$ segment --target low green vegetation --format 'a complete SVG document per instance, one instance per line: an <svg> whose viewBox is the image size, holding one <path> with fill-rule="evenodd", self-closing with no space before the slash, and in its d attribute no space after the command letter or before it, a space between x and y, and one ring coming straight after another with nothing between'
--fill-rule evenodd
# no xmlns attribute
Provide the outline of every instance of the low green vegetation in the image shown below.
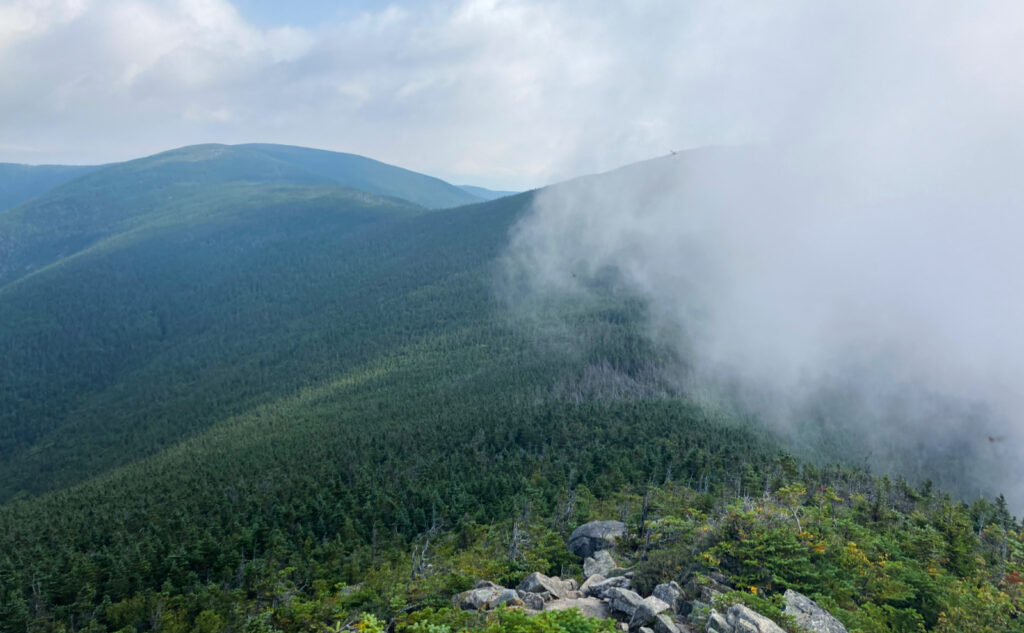
<svg viewBox="0 0 1024 633"><path fill-rule="evenodd" d="M528 420L511 421L525 431L558 438L578 420L607 420L608 431L631 431L645 418L689 430L665 445L662 462L642 460L654 447L616 442L599 426L591 431L609 466L575 471L587 456L571 442L545 448L506 436L483 440L447 459L420 434L414 449L395 436L362 461L349 485L329 487L322 479L332 475L315 443L305 444L311 470L286 471L289 432L268 437L261 459L277 459L276 478L243 490L244 471L255 466L239 456L221 472L186 473L175 461L199 465L218 442L229 442L230 430L152 465L162 476L136 466L119 476L30 504L13 504L2 515L3 550L22 552L0 565L5 601L0 615L12 630L216 630L331 631L348 625L402 631L604 631L608 625L549 612L536 621L514 612L468 613L450 607L450 596L485 578L513 586L531 571L580 576L579 562L564 547L570 529L584 520L613 517L627 521L631 535L616 555L632 565L639 590L713 571L723 573L737 589L715 601L718 609L739 601L782 623L780 594L789 587L813 597L854 631L1021 631L1023 548L1021 528L1000 499L964 505L930 489L839 468L802 467L782 453L746 462L743 479L731 478L729 463L743 463L742 453L723 453L708 461L678 459L675 476L657 485L645 484L674 458L698 455L715 430L698 424L685 407L634 403L609 407L544 407ZM359 379L326 390L349 395L360 391ZM322 437L332 451L356 441L351 434L335 444ZM320 391L302 396L308 402L333 398ZM657 432L659 423L648 422L642 431ZM739 431L728 438L740 445L745 436ZM463 430L454 414L451 431ZM344 466L332 476L346 480ZM743 494L756 483L758 494ZM149 499L146 509L133 499Z"/></svg>

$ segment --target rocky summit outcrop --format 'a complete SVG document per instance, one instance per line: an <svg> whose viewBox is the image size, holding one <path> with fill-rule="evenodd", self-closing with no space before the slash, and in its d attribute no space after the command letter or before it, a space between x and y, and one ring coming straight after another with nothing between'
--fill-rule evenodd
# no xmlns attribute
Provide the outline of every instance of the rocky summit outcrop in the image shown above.
<svg viewBox="0 0 1024 633"><path fill-rule="evenodd" d="M612 548L618 540L626 534L626 525L619 521L591 521L580 526L573 531L568 542L568 549L575 555L584 559L593 556L595 552Z"/></svg>
<svg viewBox="0 0 1024 633"><path fill-rule="evenodd" d="M728 577L714 571L695 572L682 579L682 585L674 581L656 585L649 595L640 595L632 587L633 572L618 568L615 560L608 550L625 532L625 525L615 521L596 521L582 525L571 535L570 550L584 557L585 581L577 587L577 579L551 576L538 572L529 573L514 590L486 581L479 582L474 589L459 594L452 600L456 605L466 610L487 610L503 607L521 608L533 613L543 611L577 609L585 616L597 618L615 618L622 633L691 633L703 625L705 633L784 633L783 629L770 619L741 604L725 607L718 604L722 595L734 590ZM842 624L808 597L791 590L785 593L785 613L793 617L798 626L808 633L848 633Z"/></svg>
<svg viewBox="0 0 1024 633"><path fill-rule="evenodd" d="M730 607L725 614L712 610L707 622L706 633L787 633L770 619L763 616L743 605L737 604Z"/></svg>
<svg viewBox="0 0 1024 633"><path fill-rule="evenodd" d="M799 627L811 633L849 633L842 623L812 600L804 595L790 589L785 592L784 597L786 604L782 613L792 616Z"/></svg>

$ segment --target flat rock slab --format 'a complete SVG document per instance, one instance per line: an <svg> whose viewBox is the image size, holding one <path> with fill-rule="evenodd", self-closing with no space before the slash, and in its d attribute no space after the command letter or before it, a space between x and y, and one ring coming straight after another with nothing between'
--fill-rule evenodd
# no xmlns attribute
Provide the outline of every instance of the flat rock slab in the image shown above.
<svg viewBox="0 0 1024 633"><path fill-rule="evenodd" d="M754 611L743 605L737 604L730 607L727 612L723 614L713 610L708 618L706 633L787 633L770 619Z"/></svg>
<svg viewBox="0 0 1024 633"><path fill-rule="evenodd" d="M544 611L559 610L566 610L578 608L584 616L596 618L610 618L611 614L606 604L597 598L585 597L586 598L568 599L559 599L551 601L545 604Z"/></svg>
<svg viewBox="0 0 1024 633"><path fill-rule="evenodd" d="M804 595L789 589L784 594L786 605L783 610L784 613L793 617L797 625L811 633L849 633L842 623L812 600Z"/></svg>
<svg viewBox="0 0 1024 633"><path fill-rule="evenodd" d="M626 577L620 576L593 582L588 581L584 585L585 589L584 591L585 595L601 598L607 598L611 590L617 588L623 588L628 589L631 584L630 579Z"/></svg>

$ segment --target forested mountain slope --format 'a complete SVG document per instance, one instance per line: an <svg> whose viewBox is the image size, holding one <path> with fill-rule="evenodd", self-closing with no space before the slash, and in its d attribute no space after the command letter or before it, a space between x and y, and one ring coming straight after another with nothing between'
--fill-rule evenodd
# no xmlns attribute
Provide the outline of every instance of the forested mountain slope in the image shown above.
<svg viewBox="0 0 1024 633"><path fill-rule="evenodd" d="M491 200L503 197L517 193L512 191L503 191L493 190L482 187L467 185L460 185L459 188L483 200Z"/></svg>
<svg viewBox="0 0 1024 633"><path fill-rule="evenodd" d="M339 185L387 196L401 198L431 209L451 207L478 202L492 198L450 184L439 179L357 155L301 147L270 144L248 144L234 147L255 150L273 158L328 178Z"/></svg>
<svg viewBox="0 0 1024 633"><path fill-rule="evenodd" d="M608 283L595 283L592 293L538 305L520 305L502 294L501 262L511 228L531 208L534 192L430 213L409 202L339 187L321 175L247 147L199 146L99 170L0 217L0 234L9 237L0 301L0 630L329 631L366 609L390 618L441 605L482 576L515 583L530 568L558 574L579 566L563 549L567 531L588 518L626 518L637 525L637 570L644 582L716 569L768 596L789 586L830 597L852 618L903 632L940 627L940 611L957 605L940 587L963 583L951 596L966 603L977 587L1010 618L1012 577L1020 565L1018 526L1000 503L964 506L932 492L846 470L802 467L752 420L695 403L663 376L687 363L646 336L646 305ZM453 630L442 612L436 629L411 629L409 633Z"/></svg>
<svg viewBox="0 0 1024 633"><path fill-rule="evenodd" d="M94 169L83 177L56 188L4 214L0 222L0 286L83 249L107 237L134 230L149 222L176 221L179 213L203 214L219 194L216 189L228 183L243 183L340 186L405 200L428 209L476 202L480 199L440 180L357 156L296 147L269 145L202 145L182 148L144 158Z"/></svg>
<svg viewBox="0 0 1024 633"><path fill-rule="evenodd" d="M64 183L85 174L97 167L91 166L44 165L28 165L8 163L0 163L0 212L24 202Z"/></svg>
<svg viewBox="0 0 1024 633"><path fill-rule="evenodd" d="M346 343L330 347L330 357L347 359L357 349L376 344L355 332L379 322L379 306L359 299L386 286L373 286L375 275L384 275L404 253L388 252L388 244L369 246L365 233L376 225L423 212L411 203L333 186L319 177L254 153L210 147L184 150L97 171L0 218L6 276L0 288L0 350L0 403L1 495L53 488L154 451L225 411L301 384L320 371L321 357L302 357L302 349L345 332ZM293 374L271 358L281 358L304 369ZM359 315L355 322L343 312L324 312L325 304ZM252 367L272 366L273 377Z"/></svg>
<svg viewBox="0 0 1024 633"><path fill-rule="evenodd" d="M267 156L326 178L335 184L385 196L402 198L428 208L442 208L472 203L508 195L513 192L498 192L479 187L467 186L454 186L439 179L357 155L303 147L272 144L248 144L235 146L218 146L222 152L237 152L245 149L254 150ZM78 177L108 166L84 165L30 165L11 163L0 163L0 212L16 206ZM188 152L191 148L183 148L177 152Z"/></svg>

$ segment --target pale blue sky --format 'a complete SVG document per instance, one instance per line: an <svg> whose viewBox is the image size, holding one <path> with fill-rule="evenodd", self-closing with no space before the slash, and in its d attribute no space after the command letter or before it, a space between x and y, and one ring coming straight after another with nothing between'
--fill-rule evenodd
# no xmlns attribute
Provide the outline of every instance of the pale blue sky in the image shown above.
<svg viewBox="0 0 1024 633"><path fill-rule="evenodd" d="M298 0L294 1L272 0L235 0L235 5L241 14L255 25L266 28L280 26L295 26L309 28L316 28L321 25L348 18L359 13L388 4L377 0Z"/></svg>

